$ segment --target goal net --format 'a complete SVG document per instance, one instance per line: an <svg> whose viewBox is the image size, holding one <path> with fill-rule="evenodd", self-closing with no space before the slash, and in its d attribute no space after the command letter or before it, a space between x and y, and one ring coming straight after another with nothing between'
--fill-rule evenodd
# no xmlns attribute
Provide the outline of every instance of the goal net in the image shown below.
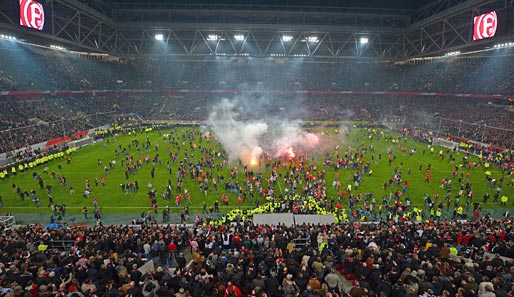
<svg viewBox="0 0 514 297"><path fill-rule="evenodd" d="M435 146L440 146L452 149L452 150L457 149L459 149L459 143L447 140L440 138L434 138L432 144Z"/></svg>
<svg viewBox="0 0 514 297"><path fill-rule="evenodd" d="M88 135L88 136L85 137L77 140L68 142L68 146L71 148L78 148L89 145L90 144L94 142L94 139Z"/></svg>

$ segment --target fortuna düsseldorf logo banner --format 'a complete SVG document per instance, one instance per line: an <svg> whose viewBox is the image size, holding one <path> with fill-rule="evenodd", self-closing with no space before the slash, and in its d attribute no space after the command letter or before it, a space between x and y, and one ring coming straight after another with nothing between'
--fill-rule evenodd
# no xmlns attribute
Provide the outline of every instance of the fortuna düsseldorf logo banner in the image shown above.
<svg viewBox="0 0 514 297"><path fill-rule="evenodd" d="M496 33L498 22L497 13L493 11L474 17L474 31L473 40L479 40L494 37Z"/></svg>
<svg viewBox="0 0 514 297"><path fill-rule="evenodd" d="M44 26L45 17L43 5L35 1L29 0L20 0L20 25L39 30L43 30Z"/></svg>

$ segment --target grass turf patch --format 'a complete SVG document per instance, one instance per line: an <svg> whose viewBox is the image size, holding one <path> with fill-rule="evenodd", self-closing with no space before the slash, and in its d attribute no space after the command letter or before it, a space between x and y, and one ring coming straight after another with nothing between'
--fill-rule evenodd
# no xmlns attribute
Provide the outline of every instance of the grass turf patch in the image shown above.
<svg viewBox="0 0 514 297"><path fill-rule="evenodd" d="M157 202L159 214L167 205L175 212L181 212L186 201L182 201L181 207L175 207L177 179L176 174L181 160L186 164L186 177L183 181L181 194L186 188L191 195L190 212L201 212L204 200L209 207L217 200L221 203L221 195L226 194L229 198L229 206L219 206L222 212L238 207L237 194L229 193L217 176L223 176L225 181L238 182L242 188L245 178L242 164L238 163L219 166L223 161L222 153L220 158L216 153L224 150L214 139L202 138L200 131L195 128L175 128L170 130L155 131L119 136L85 147L70 155L72 161L68 164L65 157L16 174L0 181L0 192L3 199L2 212L23 213L51 213L46 186L51 185L54 204L66 204L68 213L80 213L84 206L93 209L92 199L97 199L104 213L138 213L152 210L148 195L149 185L157 191ZM409 197L415 205L423 206L425 193L431 197L438 193L446 208L445 194L447 190L440 187L443 178L452 179L451 196L451 210L460 187L457 181L462 174L462 183L470 182L473 192L473 201L481 202L486 191L491 197L484 208L499 208L499 202L492 202L496 188L486 178L486 171L491 171L491 177L499 181L503 178L502 190L499 195L513 198L513 190L507 173L492 165L488 168L474 156L468 156L466 161L464 153L448 151L438 146L432 150L426 144L399 137L393 133L355 128L342 137L332 128L315 128L311 131L324 135L327 145L322 145L309 163L317 168L310 173L315 176L324 171L327 196L337 201L337 194L351 184L353 194L372 192L378 205L383 197L402 190L406 180L409 184L401 200ZM207 195L199 189L199 180L190 178L189 163L196 164L199 158L205 159L212 154L214 160L214 169L207 169L218 182L218 193L213 189L210 177ZM338 152L340 159L346 155L362 158L363 162L359 167L335 170L328 159L337 159L335 145L340 147ZM279 178L275 188L275 194L285 193L287 187L283 182L283 177L291 170L290 165L297 163L284 160L276 167ZM127 162L123 149L135 160L143 160L140 168L126 178L125 169L121 164ZM362 182L357 189L354 188L353 175L356 170L362 170L362 165L368 162L373 174L364 173ZM36 207L30 196L22 200L16 192L14 185L30 193L33 188L40 201L40 208ZM119 185L138 181L140 191L124 193ZM399 185L383 187L394 176L395 168L401 173L402 181ZM172 195L169 201L164 200L161 195L169 181L172 185ZM270 176L272 170L262 166L248 169L263 174L265 178ZM256 204L247 197L240 207L253 208ZM90 198L83 197L87 178L90 182ZM34 172L43 178L43 190L33 176ZM113 159L117 165L106 173L104 168ZM424 182L429 164L431 169L431 183ZM341 188L333 190L332 183L336 179L340 181ZM231 171L236 166L238 170L238 176L231 179ZM171 164L172 174L167 171L166 161ZM60 177L65 177L67 186L60 184ZM342 203L346 209L348 197L344 196ZM171 144L166 134L172 135L175 141ZM152 162L158 153L161 162ZM74 187L75 193L70 195L69 185ZM452 178L452 171L458 167L457 175ZM171 158L171 153L177 154L174 162ZM139 151L135 145L135 140L139 141ZM460 203L465 204L466 198L462 197ZM144 156L149 156L149 162L144 161ZM450 155L455 159L454 163L450 161ZM469 163L478 165L468 168ZM105 178L105 187L100 181ZM506 207L513 206L510 201ZM148 148L142 147L148 142ZM52 171L57 178L52 177ZM362 201L356 207L362 206ZM416 152L411 154L413 148Z"/></svg>

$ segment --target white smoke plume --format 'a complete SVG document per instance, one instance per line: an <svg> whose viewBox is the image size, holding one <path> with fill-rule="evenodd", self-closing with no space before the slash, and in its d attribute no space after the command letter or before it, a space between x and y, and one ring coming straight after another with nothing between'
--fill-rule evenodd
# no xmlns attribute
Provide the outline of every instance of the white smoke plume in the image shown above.
<svg viewBox="0 0 514 297"><path fill-rule="evenodd" d="M215 105L208 118L207 124L209 129L224 147L228 154L229 162L240 160L245 164L256 165L259 158L266 152L276 157L294 158L298 149L312 149L317 145L319 140L317 135L305 132L301 127L302 123L300 120L290 121L284 118L280 119L274 118L270 119L248 120L240 120L246 117L245 111L242 108L241 99L237 99L233 100L223 99L219 104Z"/></svg>
<svg viewBox="0 0 514 297"><path fill-rule="evenodd" d="M223 99L220 103L214 106L213 110L210 114L207 122L208 126L212 131L214 135L224 147L228 155L230 163L239 159L249 162L252 155L256 154L257 159L262 153L262 149L259 145L259 141L268 129L268 124L261 122L252 122L244 123L237 120L238 114L236 110L238 106L236 101L231 101L227 99Z"/></svg>

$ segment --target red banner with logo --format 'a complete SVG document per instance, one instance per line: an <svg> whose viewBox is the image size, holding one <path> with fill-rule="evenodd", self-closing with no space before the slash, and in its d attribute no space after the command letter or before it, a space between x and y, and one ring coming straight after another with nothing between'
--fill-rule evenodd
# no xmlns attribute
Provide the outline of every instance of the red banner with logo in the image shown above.
<svg viewBox="0 0 514 297"><path fill-rule="evenodd" d="M44 29L45 19L45 15L44 8L42 4L35 1L29 0L20 0L20 25L31 28L41 31Z"/></svg>

